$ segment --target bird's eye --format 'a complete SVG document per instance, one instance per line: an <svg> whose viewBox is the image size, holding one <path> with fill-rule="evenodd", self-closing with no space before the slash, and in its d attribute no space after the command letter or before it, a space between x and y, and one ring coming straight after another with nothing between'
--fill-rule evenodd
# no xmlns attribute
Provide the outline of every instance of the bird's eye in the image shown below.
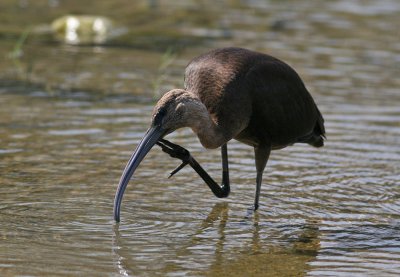
<svg viewBox="0 0 400 277"><path fill-rule="evenodd" d="M163 119L166 114L166 108L161 108L155 116L154 118L154 122L156 125L160 125L161 124Z"/></svg>
<svg viewBox="0 0 400 277"><path fill-rule="evenodd" d="M176 108L176 112L178 115L182 115L185 111L186 108L184 104L180 103L179 103Z"/></svg>

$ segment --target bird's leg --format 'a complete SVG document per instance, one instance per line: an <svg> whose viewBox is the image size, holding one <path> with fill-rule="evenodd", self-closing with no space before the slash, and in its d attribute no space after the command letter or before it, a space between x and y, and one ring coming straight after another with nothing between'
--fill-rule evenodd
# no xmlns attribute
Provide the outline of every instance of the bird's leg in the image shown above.
<svg viewBox="0 0 400 277"><path fill-rule="evenodd" d="M254 148L255 152L255 159L257 175L256 178L256 189L254 205L254 210L257 210L259 206L259 201L263 172L264 170L270 155L271 149L270 145L262 145Z"/></svg>
<svg viewBox="0 0 400 277"><path fill-rule="evenodd" d="M230 190L229 171L228 155L227 150L227 145L226 143L221 146L222 170L222 185L224 190L227 190L227 194L229 194Z"/></svg>
<svg viewBox="0 0 400 277"><path fill-rule="evenodd" d="M160 139L157 143L162 149L166 153L175 158L182 160L182 164L172 171L170 176L174 175L186 165L189 164L199 175L206 183L214 194L216 196L220 198L227 197L230 191L229 176L228 162L227 149L227 145L225 144L221 146L222 162L223 171L222 178L222 186L219 186L200 165L191 155L189 151L182 147L178 145L172 143L164 139Z"/></svg>

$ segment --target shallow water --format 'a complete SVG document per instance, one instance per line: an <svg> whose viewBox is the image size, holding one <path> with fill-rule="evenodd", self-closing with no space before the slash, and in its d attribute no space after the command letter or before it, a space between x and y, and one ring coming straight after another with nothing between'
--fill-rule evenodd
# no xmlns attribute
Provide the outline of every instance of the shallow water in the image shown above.
<svg viewBox="0 0 400 277"><path fill-rule="evenodd" d="M216 199L190 167L168 180L168 174L179 164L155 147L140 166L125 193L120 224L113 223L112 206L117 183L127 160L147 128L154 103L151 78L160 73L157 68L162 52L137 48L92 47L74 48L50 45L27 45L25 49L36 63L24 85L12 69L4 69L1 80L15 80L18 85L0 85L0 276L68 276L72 275L109 276L398 276L400 272L400 92L400 46L398 38L400 7L396 1L384 1L378 6L373 1L364 3L341 1L283 3L250 1L241 8L225 2L227 12L217 27L202 28L193 26L180 31L207 37L202 45L188 47L181 51L165 73L162 90L181 85L184 66L194 56L211 48L233 44L268 52L287 61L301 74L325 117L328 140L325 147L318 150L305 145L297 145L272 153L265 172L259 211L254 214L247 212L253 201L255 186L255 169L252 149L233 140L228 146L232 191L228 199ZM220 180L221 170L219 150L204 150L190 130L182 129L168 138L187 148L215 179ZM41 86L43 80L47 80L50 86ZM12 44L7 38L3 46Z"/></svg>

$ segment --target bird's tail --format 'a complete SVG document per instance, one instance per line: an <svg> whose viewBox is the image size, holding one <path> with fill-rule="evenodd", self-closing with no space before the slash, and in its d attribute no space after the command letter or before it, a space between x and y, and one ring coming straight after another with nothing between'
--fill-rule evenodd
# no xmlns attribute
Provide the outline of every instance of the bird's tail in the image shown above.
<svg viewBox="0 0 400 277"><path fill-rule="evenodd" d="M320 147L324 146L324 140L326 139L325 132L324 124L324 120L320 112L317 107L317 120L314 127L313 131L307 135L299 139L298 142L305 143L315 147Z"/></svg>
<svg viewBox="0 0 400 277"><path fill-rule="evenodd" d="M315 136L315 135L311 137L307 142L309 144L313 146L318 148L319 147L325 146L324 145L324 137L322 136Z"/></svg>
<svg viewBox="0 0 400 277"><path fill-rule="evenodd" d="M316 106L317 114L317 121L314 128L313 133L309 140L308 139L307 143L315 147L322 147L324 144L324 140L326 139L324 123L324 119L323 119L322 115L317 107Z"/></svg>

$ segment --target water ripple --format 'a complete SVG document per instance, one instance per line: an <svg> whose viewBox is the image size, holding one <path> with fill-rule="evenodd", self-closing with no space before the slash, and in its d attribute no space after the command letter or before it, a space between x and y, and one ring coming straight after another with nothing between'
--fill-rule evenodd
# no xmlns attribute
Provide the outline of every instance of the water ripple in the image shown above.
<svg viewBox="0 0 400 277"><path fill-rule="evenodd" d="M253 148L234 141L228 143L231 189L231 195L225 199L215 198L203 181L188 166L171 179L167 176L180 162L172 159L155 146L143 161L127 187L122 206L122 222L116 225L113 220L113 198L120 175L128 159L148 127L154 103L143 101L137 97L112 93L100 95L96 92L48 92L37 89L19 92L0 88L0 174L0 249L0 275L11 276L97 275L124 276L348 276L400 276L400 197L400 147L400 107L398 67L400 45L391 31L399 29L393 15L400 6L391 0L378 4L370 1L349 3L341 0L328 3L296 2L296 10L284 8L291 3L276 4L272 1L249 1L250 10L240 7L221 14L223 26L236 26L227 32L216 25L212 29L184 27L183 32L213 37L213 47L224 45L228 40L284 58L300 72L325 117L328 138L323 148L315 149L306 145L297 145L272 153L264 174L259 211L250 210L254 200L256 174ZM205 150L190 129L186 128L169 135L168 139L187 148L217 182L221 181L221 156L219 150ZM134 65L117 71L119 80L129 80L129 86L141 86L150 69L135 71ZM145 53L151 57L153 67L160 53L127 49L110 49L104 47L101 57L122 52L124 63L132 62L126 55L131 54L135 60L143 60L137 53ZM188 59L205 50L203 46L187 48L178 55L176 72L181 72ZM83 51L88 57L89 46L74 51Z"/></svg>

